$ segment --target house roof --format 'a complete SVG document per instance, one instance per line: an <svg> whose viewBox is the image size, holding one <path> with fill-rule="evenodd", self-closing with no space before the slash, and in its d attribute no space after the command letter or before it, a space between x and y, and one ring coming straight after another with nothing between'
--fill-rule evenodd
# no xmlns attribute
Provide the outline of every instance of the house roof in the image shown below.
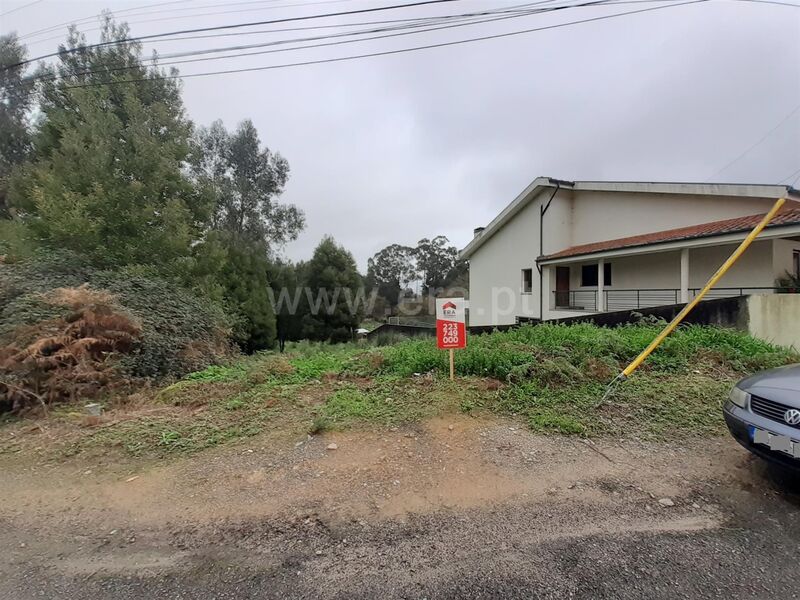
<svg viewBox="0 0 800 600"><path fill-rule="evenodd" d="M753 197L774 198L798 195L798 191L790 186L783 185L700 183L656 182L564 181L546 177L537 177L474 238L465 247L460 254L460 258L467 259L517 214L542 192L552 193L560 188L576 191L626 192L635 193L703 195L733 197Z"/></svg>
<svg viewBox="0 0 800 600"><path fill-rule="evenodd" d="M764 214L746 216L705 223L697 225L667 230L646 234L574 246L565 249L556 253L541 257L537 260L543 261L587 255L612 250L645 246L662 243L716 236L726 234L750 231L760 222ZM767 227L771 228L783 226L800 224L800 202L788 201L772 220Z"/></svg>

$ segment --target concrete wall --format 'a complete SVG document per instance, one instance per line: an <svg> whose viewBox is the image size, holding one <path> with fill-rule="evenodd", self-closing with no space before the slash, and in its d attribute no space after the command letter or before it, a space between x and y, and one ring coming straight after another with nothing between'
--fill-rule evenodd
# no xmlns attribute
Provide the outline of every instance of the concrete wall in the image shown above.
<svg viewBox="0 0 800 600"><path fill-rule="evenodd" d="M791 347L800 350L800 294L775 294L773 295L755 295L748 297L747 308L747 330L754 336L776 344Z"/></svg>

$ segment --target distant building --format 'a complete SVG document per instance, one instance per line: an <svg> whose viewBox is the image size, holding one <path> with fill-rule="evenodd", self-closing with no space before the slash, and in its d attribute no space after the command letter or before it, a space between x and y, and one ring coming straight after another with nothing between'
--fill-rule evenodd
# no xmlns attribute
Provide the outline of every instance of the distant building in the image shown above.
<svg viewBox="0 0 800 600"><path fill-rule="evenodd" d="M766 185L622 182L570 182L538 177L485 228L476 228L473 240L460 252L470 265L470 326L511 324L520 318L552 319L616 310L624 310L688 302L780 196L788 199L785 207L720 282L708 298L776 292L776 280L788 272L800 277L800 192L788 186Z"/></svg>

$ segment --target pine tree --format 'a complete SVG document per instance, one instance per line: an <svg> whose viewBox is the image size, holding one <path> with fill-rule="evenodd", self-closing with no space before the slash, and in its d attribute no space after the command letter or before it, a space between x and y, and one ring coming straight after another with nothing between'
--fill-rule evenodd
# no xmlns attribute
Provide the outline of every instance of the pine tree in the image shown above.
<svg viewBox="0 0 800 600"><path fill-rule="evenodd" d="M128 29L106 17L101 40L110 44L97 47L86 46L85 38L73 28L56 67L44 73L40 106L41 124L34 140L34 161L13 176L10 198L21 219L48 245L74 250L102 267L133 264L170 265L191 253L192 244L199 239L211 205L184 173L192 127L185 115L178 84L157 67L143 64L140 44L127 40ZM118 83L127 79L144 80L137 83Z"/></svg>
<svg viewBox="0 0 800 600"><path fill-rule="evenodd" d="M303 318L303 335L310 339L340 342L352 339L353 331L359 324L363 316L363 305L356 302L359 293L363 293L362 282L352 254L337 244L332 237L326 236L316 248L312 258L306 265L306 290L309 296L309 312Z"/></svg>

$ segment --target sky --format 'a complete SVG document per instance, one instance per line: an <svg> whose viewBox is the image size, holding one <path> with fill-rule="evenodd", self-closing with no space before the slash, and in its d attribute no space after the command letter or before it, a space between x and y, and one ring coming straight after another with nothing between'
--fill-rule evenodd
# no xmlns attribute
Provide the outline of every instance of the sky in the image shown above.
<svg viewBox="0 0 800 600"><path fill-rule="evenodd" d="M305 212L307 225L299 238L283 249L292 260L306 260L326 233L352 252L363 271L369 257L392 242L414 246L420 238L444 235L460 249L471 239L473 228L487 223L538 175L571 180L603 180L782 183L800 180L800 0L785 0L795 6L732 0L710 1L449 47L342 62L185 79L182 92L189 117L199 126L220 118L230 130L246 117L253 120L265 145L287 158L292 172L281 201L297 205ZM0 0L0 32L24 35L59 26L24 38L32 57L54 52L65 36L67 22L76 20L91 42L97 40L98 14L106 8L130 23L132 36L410 3L414 0L189 0L155 3L144 0ZM615 6L588 6L446 30L330 47L181 65L181 73L264 66L376 52L534 28L659 5L629 2ZM460 0L442 4L252 28L258 29L432 16L519 5L526 0ZM318 30L144 44L146 52L166 53L319 34Z"/></svg>

